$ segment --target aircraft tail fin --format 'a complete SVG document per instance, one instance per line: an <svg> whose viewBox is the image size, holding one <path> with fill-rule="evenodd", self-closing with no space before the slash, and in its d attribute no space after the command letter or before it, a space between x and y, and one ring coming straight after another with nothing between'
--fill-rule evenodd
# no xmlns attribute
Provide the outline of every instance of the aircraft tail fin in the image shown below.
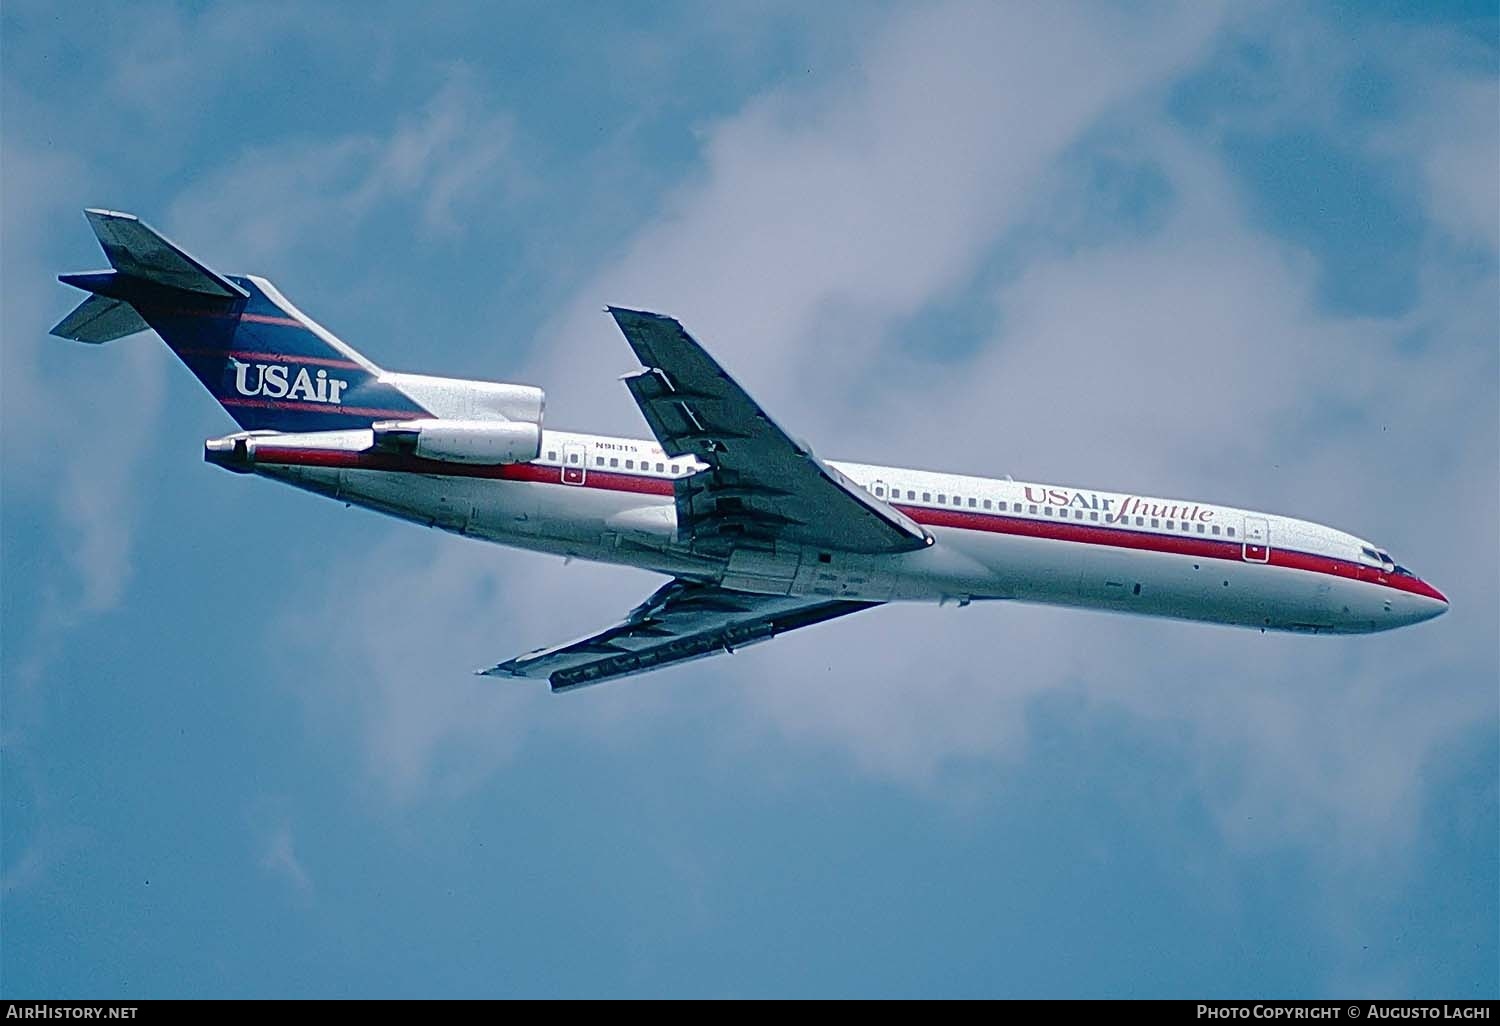
<svg viewBox="0 0 1500 1026"><path fill-rule="evenodd" d="M422 417L427 412L376 366L291 305L268 281L256 277L219 275L131 214L92 209L85 212L111 266L109 270L61 275L59 280L91 294L52 330L52 335L99 344L149 328L155 331L244 430L311 431L364 427L377 420Z"/></svg>

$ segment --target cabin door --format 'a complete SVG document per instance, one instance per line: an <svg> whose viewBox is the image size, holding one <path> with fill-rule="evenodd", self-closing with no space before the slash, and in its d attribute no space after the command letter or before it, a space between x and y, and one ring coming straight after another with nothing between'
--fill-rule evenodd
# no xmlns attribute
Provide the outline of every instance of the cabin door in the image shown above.
<svg viewBox="0 0 1500 1026"><path fill-rule="evenodd" d="M1269 562L1270 552L1269 526L1266 519L1257 517L1246 517L1243 526L1243 559L1250 562L1265 563Z"/></svg>
<svg viewBox="0 0 1500 1026"><path fill-rule="evenodd" d="M582 443L568 443L563 446L562 453L562 483L576 485L582 485L586 482L587 466L587 449Z"/></svg>

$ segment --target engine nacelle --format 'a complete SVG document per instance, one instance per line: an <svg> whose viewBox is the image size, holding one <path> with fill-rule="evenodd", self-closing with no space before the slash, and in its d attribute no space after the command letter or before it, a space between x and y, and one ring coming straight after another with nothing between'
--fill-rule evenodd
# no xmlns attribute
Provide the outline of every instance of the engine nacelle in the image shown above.
<svg viewBox="0 0 1500 1026"><path fill-rule="evenodd" d="M540 456L541 428L539 423L515 421L430 419L411 421L386 421L372 424L376 448L410 453L422 458L453 463L492 465L528 462Z"/></svg>

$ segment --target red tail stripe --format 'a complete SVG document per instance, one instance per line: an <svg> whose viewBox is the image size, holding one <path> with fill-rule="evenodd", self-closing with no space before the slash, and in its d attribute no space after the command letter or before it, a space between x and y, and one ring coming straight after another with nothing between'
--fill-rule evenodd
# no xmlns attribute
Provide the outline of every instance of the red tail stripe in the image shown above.
<svg viewBox="0 0 1500 1026"><path fill-rule="evenodd" d="M216 397L221 404L229 406L293 410L322 413L328 415L341 415L403 419L408 420L429 418L430 414L420 410L398 410L349 406L339 404L232 397ZM284 450L268 450L302 454L305 450L289 448ZM402 469L381 467L371 469ZM285 462L303 462L299 460L289 460Z"/></svg>
<svg viewBox="0 0 1500 1026"><path fill-rule="evenodd" d="M254 314L241 314L240 319L245 321L295 327L310 331L311 329L301 322L291 318Z"/></svg>
<svg viewBox="0 0 1500 1026"><path fill-rule="evenodd" d="M194 355L204 355L225 356L247 361L254 360L264 362L295 363L352 370L363 370L361 366L353 361L291 354L219 349L204 347L172 347L179 356Z"/></svg>
<svg viewBox="0 0 1500 1026"><path fill-rule="evenodd" d="M184 317L225 320L239 320L251 322L293 327L311 331L307 325L293 318L247 313L236 313L232 310L209 310L175 307L151 307L153 314L175 317Z"/></svg>

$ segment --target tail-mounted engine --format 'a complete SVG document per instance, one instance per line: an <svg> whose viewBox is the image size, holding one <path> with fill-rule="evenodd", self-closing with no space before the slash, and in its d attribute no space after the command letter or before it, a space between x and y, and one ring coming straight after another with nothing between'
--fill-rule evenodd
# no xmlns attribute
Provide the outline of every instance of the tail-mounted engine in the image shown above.
<svg viewBox="0 0 1500 1026"><path fill-rule="evenodd" d="M375 449L403 453L442 462L490 465L526 462L539 457L545 393L540 387L516 384L469 381L403 374L388 376L392 382L438 416L434 418L379 421L371 425Z"/></svg>
<svg viewBox="0 0 1500 1026"><path fill-rule="evenodd" d="M529 422L426 419L427 420L375 422L372 426L374 447L379 450L409 454L425 459L455 463L492 465L528 462L539 457L541 444L541 425Z"/></svg>

